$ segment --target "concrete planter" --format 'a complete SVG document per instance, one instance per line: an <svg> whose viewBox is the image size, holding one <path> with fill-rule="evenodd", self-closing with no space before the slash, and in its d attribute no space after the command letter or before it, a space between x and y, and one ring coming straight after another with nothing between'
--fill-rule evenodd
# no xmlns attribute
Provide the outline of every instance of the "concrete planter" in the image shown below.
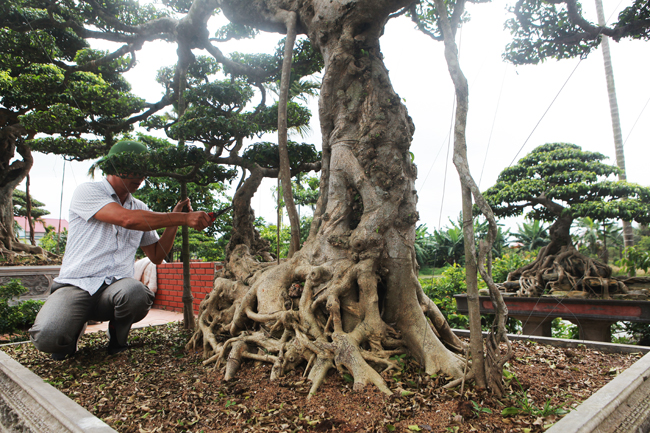
<svg viewBox="0 0 650 433"><path fill-rule="evenodd" d="M626 433L650 431L650 380L650 352L594 394L576 409L568 414L546 432L552 433L562 433L617 432Z"/></svg>
<svg viewBox="0 0 650 433"><path fill-rule="evenodd" d="M0 432L41 433L65 433L69 432L80 433L110 433L115 431L106 424L39 377L4 353L0 352Z"/></svg>
<svg viewBox="0 0 650 433"><path fill-rule="evenodd" d="M6 266L0 267L0 285L4 285L12 279L17 279L21 280L21 284L30 291L19 298L22 300L34 299L39 300L45 300L49 295L53 280L59 275L60 266Z"/></svg>

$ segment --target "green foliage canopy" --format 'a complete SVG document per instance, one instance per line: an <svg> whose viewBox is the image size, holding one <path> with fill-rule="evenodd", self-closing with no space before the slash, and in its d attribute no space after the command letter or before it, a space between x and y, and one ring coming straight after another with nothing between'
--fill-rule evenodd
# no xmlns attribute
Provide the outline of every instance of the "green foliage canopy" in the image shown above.
<svg viewBox="0 0 650 433"><path fill-rule="evenodd" d="M131 123L124 119L143 110L145 105L144 100L130 93L130 85L121 75L132 66L132 59L127 56L109 56L107 52L90 49L81 29L90 23L102 30L115 29L114 24L92 13L88 4L65 1L51 4L46 11L39 2L25 0L5 2L0 6L0 24L4 30L0 34L0 109L3 113L1 127L13 127L18 129L24 137L33 137L36 133L55 134L62 139L36 140L31 147L39 151L64 154L73 159L96 157L106 152L109 146L91 138L82 138L83 134L104 136L131 129ZM160 15L152 6L137 8L129 2L116 2L113 11L123 22L137 24ZM77 145L82 143L81 154L76 154Z"/></svg>
<svg viewBox="0 0 650 433"><path fill-rule="evenodd" d="M513 41L507 45L504 55L504 59L515 64L536 64L549 58L561 59L586 56L600 44L602 35L606 35L617 41L623 38L639 39L646 40L650 39L650 7L647 0L636 0L619 14L617 22L610 26L601 27L583 18L581 5L575 0L554 1L550 2L542 0L519 0L509 11L515 15L505 23L513 36Z"/></svg>
<svg viewBox="0 0 650 433"><path fill-rule="evenodd" d="M57 233L57 229L51 225L45 227L47 233L40 239L39 244L45 250L55 254L62 255L64 254L67 243L68 231L65 227L61 233Z"/></svg>
<svg viewBox="0 0 650 433"><path fill-rule="evenodd" d="M584 151L577 145L564 143L548 143L535 149L516 164L503 170L499 176L496 184L483 193L497 217L519 216L524 214L530 219L552 222L561 216L570 218L589 217L595 220L620 219L645 223L650 222L650 189L633 183L608 180L609 176L617 174L620 169L602 162L606 157L599 153Z"/></svg>
<svg viewBox="0 0 650 433"><path fill-rule="evenodd" d="M13 191L13 204L14 210L13 215L18 216L27 217L27 196L25 191L17 190L17 189ZM51 213L45 209L43 209L44 203L37 200L30 196L31 200L31 212L30 214L33 219L37 219L49 214Z"/></svg>
<svg viewBox="0 0 650 433"><path fill-rule="evenodd" d="M257 164L265 168L278 168L279 164L279 155L278 146L273 143L267 142L260 142L250 145L242 155L244 159ZM288 141L287 145L288 149L292 173L298 170L300 165L304 163L312 163L321 160L321 152L316 150L315 146L311 144Z"/></svg>

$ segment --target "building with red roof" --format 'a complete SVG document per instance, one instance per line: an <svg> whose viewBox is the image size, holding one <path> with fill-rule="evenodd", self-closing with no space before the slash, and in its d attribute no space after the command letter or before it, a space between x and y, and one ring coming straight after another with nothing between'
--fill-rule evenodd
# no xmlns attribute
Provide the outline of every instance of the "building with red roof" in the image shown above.
<svg viewBox="0 0 650 433"><path fill-rule="evenodd" d="M45 227L50 226L54 227L55 232L59 232L59 222L60 224L60 231L62 232L66 229L68 229L68 223L66 219L42 218L33 222L35 226L34 233L35 241L38 242L46 233ZM26 217L14 216L14 221L18 224L19 228L16 234L22 241L28 241L30 237L29 232L29 224Z"/></svg>

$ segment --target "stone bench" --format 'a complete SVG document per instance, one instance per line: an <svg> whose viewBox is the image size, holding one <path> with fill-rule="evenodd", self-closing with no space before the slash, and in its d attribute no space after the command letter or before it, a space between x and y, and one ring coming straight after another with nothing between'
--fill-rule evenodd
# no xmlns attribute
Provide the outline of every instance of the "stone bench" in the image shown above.
<svg viewBox="0 0 650 433"><path fill-rule="evenodd" d="M509 317L513 317L521 321L523 325L523 334L536 336L551 337L551 324L552 320L559 317L577 325L580 339L585 340L611 342L611 325L616 322L623 321L650 323L650 302L646 301L603 300L597 299L575 299L544 297L538 298L504 297ZM480 296L479 301L481 314L494 314L495 310L489 297ZM459 313L464 314L468 313L467 295L454 295Z"/></svg>

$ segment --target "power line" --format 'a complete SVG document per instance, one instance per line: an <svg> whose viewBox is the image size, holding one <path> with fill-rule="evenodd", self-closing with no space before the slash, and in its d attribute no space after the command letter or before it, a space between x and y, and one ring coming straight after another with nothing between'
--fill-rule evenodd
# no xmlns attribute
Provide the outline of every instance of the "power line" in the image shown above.
<svg viewBox="0 0 650 433"><path fill-rule="evenodd" d="M623 143L623 147L624 146L638 122L642 115L645 110L650 102L650 98L649 97L644 106L641 110L633 125L625 139Z"/></svg>
<svg viewBox="0 0 650 433"><path fill-rule="evenodd" d="M484 159L478 184L479 190L484 170L488 155L495 124L501 99L507 71L507 65L504 69L504 74L502 80L498 98L495 110L492 124L488 140Z"/></svg>
<svg viewBox="0 0 650 433"><path fill-rule="evenodd" d="M535 131L551 108L577 69L580 64L581 64L583 59L581 58L569 76L565 81L541 117L533 129L520 148L509 165L508 164L508 168L512 166L515 161Z"/></svg>

